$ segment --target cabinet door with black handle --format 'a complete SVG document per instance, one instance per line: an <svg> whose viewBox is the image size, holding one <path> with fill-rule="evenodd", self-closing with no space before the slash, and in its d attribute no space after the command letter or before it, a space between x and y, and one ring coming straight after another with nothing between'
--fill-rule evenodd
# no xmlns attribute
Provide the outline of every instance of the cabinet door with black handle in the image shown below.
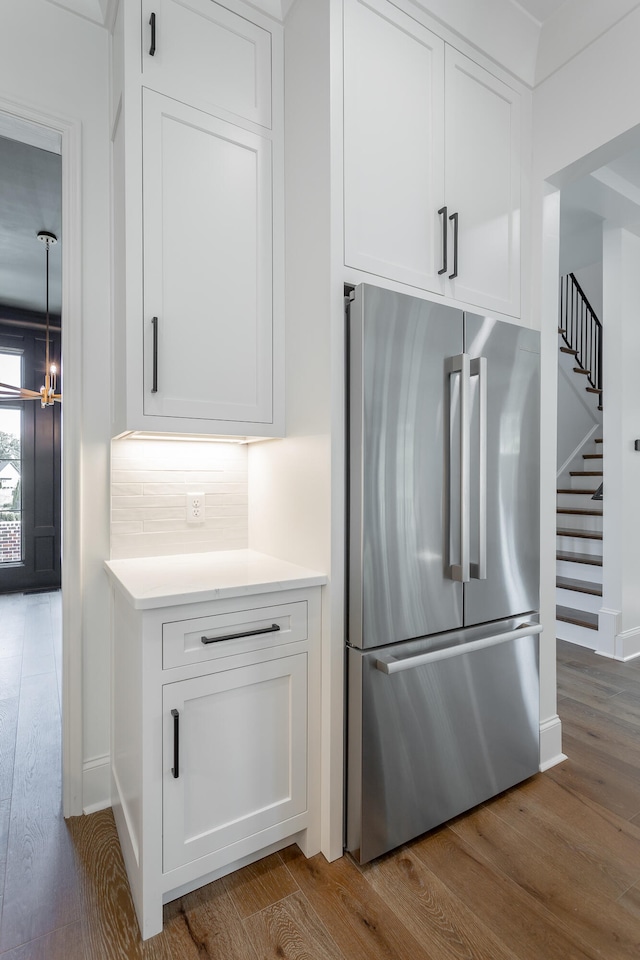
<svg viewBox="0 0 640 960"><path fill-rule="evenodd" d="M142 0L142 41L141 60L144 85L177 98L221 117L242 118L267 128L271 128L271 33L211 0Z"/></svg>
<svg viewBox="0 0 640 960"><path fill-rule="evenodd" d="M441 210L444 200L443 151L444 129L444 41L384 0L345 0L344 129L345 265L442 294L445 279L439 275L445 258Z"/></svg>
<svg viewBox="0 0 640 960"><path fill-rule="evenodd" d="M296 831L294 818L307 811L307 656L306 652L163 685L163 869L164 873L221 850L220 863L229 861L229 851L235 843L238 857L242 856L242 844L250 838L256 850L255 836L285 823L283 837ZM175 777L176 765L176 735L179 735L179 776ZM175 710L179 715L179 733L176 729Z"/></svg>
<svg viewBox="0 0 640 960"><path fill-rule="evenodd" d="M272 147L271 140L146 89L143 100L144 157L143 168L144 278L144 415L269 425L273 421L272 194Z"/></svg>
<svg viewBox="0 0 640 960"><path fill-rule="evenodd" d="M445 55L446 118L445 123L445 195L450 211L458 213L457 222L451 225L449 239L457 255L456 268L451 272L449 294L458 300L513 316L520 316L520 229L521 213L520 180L520 95L465 56L447 45Z"/></svg>

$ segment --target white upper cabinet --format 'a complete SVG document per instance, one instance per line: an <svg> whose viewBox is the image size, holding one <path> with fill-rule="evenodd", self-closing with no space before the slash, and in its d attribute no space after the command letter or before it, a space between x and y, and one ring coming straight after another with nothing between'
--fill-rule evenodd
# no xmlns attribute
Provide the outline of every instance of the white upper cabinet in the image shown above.
<svg viewBox="0 0 640 960"><path fill-rule="evenodd" d="M448 216L458 213L457 277L450 280L452 297L486 308L516 316L520 314L520 101L517 93L453 48L446 46L445 189ZM452 235L448 246L449 274L453 273Z"/></svg>
<svg viewBox="0 0 640 960"><path fill-rule="evenodd" d="M266 437L284 435L284 229L283 66L282 27L239 0L141 0L137 3L120 0L112 40L114 300L114 436L131 430L173 433Z"/></svg>
<svg viewBox="0 0 640 960"><path fill-rule="evenodd" d="M216 114L223 111L267 127L271 127L271 33L211 0L142 0L142 71L144 85Z"/></svg>
<svg viewBox="0 0 640 960"><path fill-rule="evenodd" d="M345 7L345 126L344 135L345 261L347 265L419 287L439 290L440 227L437 211L444 195L444 169L442 145L444 138L444 42L384 0L347 0Z"/></svg>
<svg viewBox="0 0 640 960"><path fill-rule="evenodd" d="M345 266L513 316L520 314L520 95L386 0L345 0L344 160Z"/></svg>
<svg viewBox="0 0 640 960"><path fill-rule="evenodd" d="M271 216L271 142L256 134L145 89L143 106L145 151L143 155L144 215L145 415L269 423L272 417Z"/></svg>

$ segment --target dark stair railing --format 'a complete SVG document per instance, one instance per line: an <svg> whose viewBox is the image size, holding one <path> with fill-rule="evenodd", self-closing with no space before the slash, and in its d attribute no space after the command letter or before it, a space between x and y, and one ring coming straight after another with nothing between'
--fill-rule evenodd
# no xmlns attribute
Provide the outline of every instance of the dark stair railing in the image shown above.
<svg viewBox="0 0 640 960"><path fill-rule="evenodd" d="M602 325L592 308L574 274L570 273L560 278L560 319L559 330L568 348L575 352L575 358L579 366L586 371L591 387L598 391L602 391Z"/></svg>

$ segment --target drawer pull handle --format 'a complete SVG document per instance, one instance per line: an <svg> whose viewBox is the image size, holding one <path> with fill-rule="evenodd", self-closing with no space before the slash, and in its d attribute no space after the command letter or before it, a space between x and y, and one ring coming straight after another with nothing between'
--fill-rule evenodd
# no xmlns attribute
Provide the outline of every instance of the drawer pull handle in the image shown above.
<svg viewBox="0 0 640 960"><path fill-rule="evenodd" d="M179 711L176 709L171 709L171 715L173 718L174 752L174 765L171 770L172 774L176 780L179 776Z"/></svg>
<svg viewBox="0 0 640 960"><path fill-rule="evenodd" d="M273 624L269 627L243 632L235 633L217 637L209 637L201 636L201 643L205 644L215 643L240 638L276 632L280 631L281 627L277 624Z"/></svg>

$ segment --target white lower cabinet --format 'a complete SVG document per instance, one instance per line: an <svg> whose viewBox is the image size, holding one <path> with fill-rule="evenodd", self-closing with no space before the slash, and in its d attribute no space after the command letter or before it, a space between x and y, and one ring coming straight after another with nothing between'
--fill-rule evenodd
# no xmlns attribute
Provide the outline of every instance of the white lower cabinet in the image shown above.
<svg viewBox="0 0 640 960"><path fill-rule="evenodd" d="M116 585L112 592L112 804L143 940L162 931L162 904L295 841L308 857L320 851L319 794L320 690L320 586L280 589L267 593L139 610Z"/></svg>
<svg viewBox="0 0 640 960"><path fill-rule="evenodd" d="M307 653L300 653L263 662L163 686L164 739L163 788L163 870L168 871L205 856L305 812L307 807Z"/></svg>

